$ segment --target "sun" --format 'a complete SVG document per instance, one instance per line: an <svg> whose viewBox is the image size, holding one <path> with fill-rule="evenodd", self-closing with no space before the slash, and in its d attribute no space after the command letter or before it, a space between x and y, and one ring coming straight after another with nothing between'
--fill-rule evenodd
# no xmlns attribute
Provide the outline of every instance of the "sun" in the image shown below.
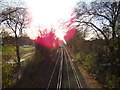
<svg viewBox="0 0 120 90"><path fill-rule="evenodd" d="M39 30L43 30L47 28L49 31L52 27L53 28L55 29L55 33L56 35L59 39L64 41L64 37L67 31L67 29L63 28L65 27L61 25L61 21L67 21L71 18L71 14L73 10L75 4L76 3L72 1L74 0L25 0L26 3L28 7L28 9L30 13L29 13L32 18L31 26L29 27L27 31L28 35L31 39L33 39L37 38L39 31Z"/></svg>

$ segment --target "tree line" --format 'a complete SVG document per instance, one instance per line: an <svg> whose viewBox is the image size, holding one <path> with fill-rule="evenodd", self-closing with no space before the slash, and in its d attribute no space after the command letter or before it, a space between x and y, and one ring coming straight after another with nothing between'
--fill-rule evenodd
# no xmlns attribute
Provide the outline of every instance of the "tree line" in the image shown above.
<svg viewBox="0 0 120 90"><path fill-rule="evenodd" d="M76 6L76 21L78 24L76 28L77 32L75 37L74 38L71 42L67 42L69 43L69 47L75 54L75 58L86 67L87 70L95 76L95 78L105 85L105 87L114 88L118 88L120 84L120 78L119 80L120 74L120 69L119 71L120 65L120 1L116 2L108 2L102 1L100 2L92 2L89 4L88 4L84 2L78 2ZM89 38L89 40L84 40L87 38ZM90 36L94 35L93 36L93 37Z"/></svg>

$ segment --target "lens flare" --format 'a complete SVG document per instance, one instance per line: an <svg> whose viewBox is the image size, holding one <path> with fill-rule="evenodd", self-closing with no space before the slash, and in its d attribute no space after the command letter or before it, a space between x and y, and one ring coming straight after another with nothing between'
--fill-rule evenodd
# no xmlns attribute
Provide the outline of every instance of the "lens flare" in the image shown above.
<svg viewBox="0 0 120 90"><path fill-rule="evenodd" d="M40 44L48 48L54 48L58 46L62 43L64 42L57 37L56 36L54 32L52 31L51 31L48 33L44 32L46 33L42 33L45 31L41 32L40 31L40 36L37 37L35 41L39 44Z"/></svg>
<svg viewBox="0 0 120 90"><path fill-rule="evenodd" d="M76 27L75 22L75 15L73 7L74 5L71 3L69 3L69 0L38 0L36 1L32 0L30 1L26 0L26 2L28 6L28 11L27 15L29 18L28 17L29 22L29 26L27 32L28 36L39 44L44 46L48 48L53 48L57 47L62 44L67 44L66 41L67 41L74 37L76 31L75 30Z"/></svg>

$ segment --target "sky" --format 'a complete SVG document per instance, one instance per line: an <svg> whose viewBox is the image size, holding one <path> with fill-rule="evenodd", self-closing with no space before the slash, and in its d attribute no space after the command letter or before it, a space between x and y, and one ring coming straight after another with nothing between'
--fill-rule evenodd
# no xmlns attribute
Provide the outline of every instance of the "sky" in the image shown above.
<svg viewBox="0 0 120 90"><path fill-rule="evenodd" d="M32 16L32 28L31 26L27 32L29 37L33 39L37 37L38 35L38 27L42 30L43 28L43 31L45 27L46 28L51 29L49 28L54 27L56 30L56 34L60 39L64 39L63 38L65 34L65 28L64 30L62 26L61 28L61 22L63 21L67 21L71 18L71 14L72 14L74 10L74 6L75 6L78 0L36 0L36 3L34 0L28 1L30 0L25 0L26 3L29 10L27 11L29 11L31 16ZM33 31L34 29L34 33Z"/></svg>
<svg viewBox="0 0 120 90"><path fill-rule="evenodd" d="M30 27L26 29L26 31L28 35L31 39L35 39L38 35L38 29L40 28L41 30L45 28L51 29L49 28L54 27L56 30L56 35L61 39L63 39L64 36L66 32L65 33L65 28L59 26L62 24L60 22L64 21L68 21L71 17L72 12L73 14L74 8L74 7L78 1L85 1L83 0L2 0L2 2L7 2L7 4L14 6L19 6L26 5L28 8L28 12L32 18L31 25ZM89 3L89 2L93 0L86 0L85 2ZM25 5L24 3L25 1Z"/></svg>

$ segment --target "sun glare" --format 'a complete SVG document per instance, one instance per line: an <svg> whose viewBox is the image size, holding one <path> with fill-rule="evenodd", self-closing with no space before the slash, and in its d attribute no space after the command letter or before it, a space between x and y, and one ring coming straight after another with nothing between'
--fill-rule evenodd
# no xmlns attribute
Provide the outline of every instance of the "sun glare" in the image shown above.
<svg viewBox="0 0 120 90"><path fill-rule="evenodd" d="M61 41L62 39L64 43L66 43L64 37L65 36L67 31L68 31L66 27L63 25L61 25L61 23L66 21L70 20L71 16L72 12L73 13L75 1L71 0L25 0L26 4L27 4L29 13L32 18L32 20L27 32L29 37L32 39L36 39L39 35L39 31L46 30L44 29L51 30L51 28L54 28L55 32L55 34Z"/></svg>

